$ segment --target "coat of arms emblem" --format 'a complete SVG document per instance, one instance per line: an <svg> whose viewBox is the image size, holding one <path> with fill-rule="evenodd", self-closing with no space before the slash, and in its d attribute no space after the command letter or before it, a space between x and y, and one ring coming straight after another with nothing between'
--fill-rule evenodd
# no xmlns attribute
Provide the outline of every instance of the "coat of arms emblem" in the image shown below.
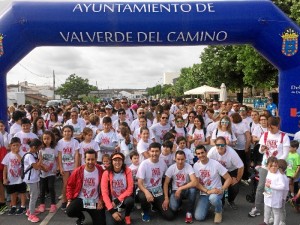
<svg viewBox="0 0 300 225"><path fill-rule="evenodd" d="M299 36L293 29L289 28L281 35L281 36L283 40L282 45L282 53L287 56L289 57L294 55L297 53L298 49L298 36Z"/></svg>

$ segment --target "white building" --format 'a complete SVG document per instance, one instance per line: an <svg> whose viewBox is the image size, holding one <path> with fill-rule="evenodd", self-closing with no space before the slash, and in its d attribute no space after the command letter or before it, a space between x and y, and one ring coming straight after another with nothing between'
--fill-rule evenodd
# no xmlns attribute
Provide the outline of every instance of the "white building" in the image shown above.
<svg viewBox="0 0 300 225"><path fill-rule="evenodd" d="M165 72L163 75L163 82L164 86L166 84L174 84L173 81L174 79L179 77L179 73L177 72Z"/></svg>

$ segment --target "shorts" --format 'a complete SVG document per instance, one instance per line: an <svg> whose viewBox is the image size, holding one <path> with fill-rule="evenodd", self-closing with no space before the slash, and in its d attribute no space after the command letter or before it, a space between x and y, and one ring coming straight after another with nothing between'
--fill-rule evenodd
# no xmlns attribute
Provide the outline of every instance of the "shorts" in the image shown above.
<svg viewBox="0 0 300 225"><path fill-rule="evenodd" d="M6 184L6 188L7 194L22 193L26 193L26 190L27 186L25 182L23 182L19 184L7 185Z"/></svg>

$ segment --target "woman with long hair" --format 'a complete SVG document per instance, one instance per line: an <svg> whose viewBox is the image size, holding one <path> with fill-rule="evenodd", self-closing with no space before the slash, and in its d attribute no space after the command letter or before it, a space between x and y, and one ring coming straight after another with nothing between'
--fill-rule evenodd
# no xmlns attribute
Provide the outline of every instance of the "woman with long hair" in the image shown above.
<svg viewBox="0 0 300 225"><path fill-rule="evenodd" d="M102 192L103 200L105 204L106 212L106 225L114 225L119 223L124 220L126 225L131 225L131 220L130 215L132 210L134 206L134 200L132 196L133 190L133 181L132 172L126 165L124 161L126 157L121 153L113 153L111 156L111 161L110 165L106 171L104 171L101 181L101 188ZM124 219L121 213L125 209L125 217Z"/></svg>

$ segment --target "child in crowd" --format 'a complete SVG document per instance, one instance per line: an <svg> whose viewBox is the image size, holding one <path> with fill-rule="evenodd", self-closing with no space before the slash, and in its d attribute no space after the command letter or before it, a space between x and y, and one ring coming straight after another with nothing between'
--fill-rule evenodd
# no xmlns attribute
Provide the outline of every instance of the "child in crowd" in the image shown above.
<svg viewBox="0 0 300 225"><path fill-rule="evenodd" d="M49 190L51 202L50 211L48 212L53 213L57 210L56 203L55 183L56 177L57 166L58 156L58 152L56 148L55 149L56 143L54 134L50 131L45 131L43 135L42 136L43 147L39 153L39 161L45 166L46 170L46 171L42 170L41 172L40 179L40 186L41 191L40 198L40 204L38 208L39 212L44 212L45 210L45 200L46 190Z"/></svg>
<svg viewBox="0 0 300 225"><path fill-rule="evenodd" d="M110 157L110 155L109 154L106 154L102 155L102 164L101 165L104 170L107 170L110 165L110 160L111 162Z"/></svg>
<svg viewBox="0 0 300 225"><path fill-rule="evenodd" d="M0 136L2 136L2 139L3 143L2 143L5 148L8 149L9 145L8 147L9 143L9 135L7 131L6 133L5 127L6 129L4 121L0 120Z"/></svg>
<svg viewBox="0 0 300 225"><path fill-rule="evenodd" d="M63 137L60 141L59 140L57 145L58 155L58 161L60 172L62 176L63 180L62 194L63 198L63 202L61 207L62 211L66 209L67 202L66 195L66 189L67 181L72 171L78 166L79 162L79 144L77 140L73 138L73 128L71 125L67 125L62 128Z"/></svg>
<svg viewBox="0 0 300 225"><path fill-rule="evenodd" d="M282 212L280 225L286 225L286 210L285 205L286 201L289 191L289 180L287 176L286 175L287 163L284 159L280 159L279 158L278 163L279 170L283 177L285 186L283 194L282 205Z"/></svg>
<svg viewBox="0 0 300 225"><path fill-rule="evenodd" d="M120 144L120 152L125 156L125 160L124 162L128 167L131 163L130 154L130 152L134 150L133 149L134 145L133 144L133 138L131 134L130 135L130 130L126 127L122 127L120 130L121 135L125 138L124 139Z"/></svg>
<svg viewBox="0 0 300 225"><path fill-rule="evenodd" d="M91 149L96 150L94 151L99 152L100 150L99 146L97 142L93 140L93 131L91 128L85 127L82 132L83 140L79 145L79 159L81 159L81 165L84 165L85 163L84 153L88 150Z"/></svg>
<svg viewBox="0 0 300 225"><path fill-rule="evenodd" d="M38 137L37 135L30 131L31 127L31 123L29 119L27 118L22 118L21 123L21 131L17 132L14 136L20 138L21 142L21 150L24 154L25 153L29 151L29 147L28 142L33 139Z"/></svg>
<svg viewBox="0 0 300 225"><path fill-rule="evenodd" d="M160 159L164 160L168 167L173 164L174 160L174 154L172 152L173 147L173 143L170 141L165 141L162 145L162 151L160 155Z"/></svg>
<svg viewBox="0 0 300 225"><path fill-rule="evenodd" d="M137 193L137 187L138 189L137 182L137 176L136 178L137 171L139 167L139 155L137 151L131 151L130 154L131 165L128 167L131 169L133 178L134 180L134 185L133 194L136 208L139 209L140 209L139 198L138 200Z"/></svg>
<svg viewBox="0 0 300 225"><path fill-rule="evenodd" d="M191 164L189 165L193 165L194 164L193 159L194 157L190 149L186 148L186 144L187 144L186 138L182 136L183 137L178 137L176 142L178 147L177 146L177 151L180 150L181 150L185 153L186 159L186 163Z"/></svg>
<svg viewBox="0 0 300 225"><path fill-rule="evenodd" d="M7 153L7 148L5 144L5 133L2 132L5 128L3 121L0 120L0 215L4 213L7 208L7 206L5 200L5 191L3 183L3 175L4 165L2 164L1 163ZM7 132L6 133L7 135ZM7 136L6 137L7 139Z"/></svg>
<svg viewBox="0 0 300 225"><path fill-rule="evenodd" d="M29 149L28 153L25 153L22 159L24 162L24 181L29 187L30 191L29 210L25 213L28 217L28 221L35 223L40 221L40 220L36 215L40 212L35 210L36 204L39 194L40 171L41 170L48 171L47 167L44 166L41 161L38 160L38 153L41 149L42 147L42 143L43 142L36 138L28 142L30 148ZM25 211L25 206L23 210Z"/></svg>
<svg viewBox="0 0 300 225"><path fill-rule="evenodd" d="M289 179L289 185L290 193L291 197L294 197L294 187L295 177L296 179L300 170L300 156L297 152L297 150L299 146L299 142L296 140L292 140L290 143L290 147L288 156L286 160L288 165L287 167L286 174Z"/></svg>
<svg viewBox="0 0 300 225"><path fill-rule="evenodd" d="M272 157L269 157L267 162L268 172L266 179L265 186L265 191L263 192L264 196L264 223L263 223L259 225L267 225L269 222L269 218L270 220L271 213L273 213L274 221L274 225L279 225L281 220L282 212L282 201L284 193L285 184L284 183L284 179L281 173L279 172L278 167L278 161L276 157L270 156Z"/></svg>
<svg viewBox="0 0 300 225"><path fill-rule="evenodd" d="M142 127L140 130L141 138L137 145L137 151L139 155L139 161L140 163L146 159L150 157L149 156L148 150L149 146L152 142L149 138L149 129L146 127Z"/></svg>
<svg viewBox="0 0 300 225"><path fill-rule="evenodd" d="M2 161L3 166L4 164L3 177L3 184L6 185L7 194L9 194L11 198L11 208L8 213L8 215L20 215L26 212L26 183L22 180L20 172L21 170L21 159L24 154L21 150L20 152L21 140L17 137L13 137L10 143L10 147L11 151L8 153L6 155ZM21 204L20 208L17 211L17 199L18 195L20 196Z"/></svg>
<svg viewBox="0 0 300 225"><path fill-rule="evenodd" d="M117 146L118 142L118 140L115 132L113 131L112 126L112 119L109 117L104 117L103 120L103 130L95 137L95 141L100 145L100 154L98 154L98 158L99 156L102 160L102 156L103 154L107 154L111 155L115 150Z"/></svg>

